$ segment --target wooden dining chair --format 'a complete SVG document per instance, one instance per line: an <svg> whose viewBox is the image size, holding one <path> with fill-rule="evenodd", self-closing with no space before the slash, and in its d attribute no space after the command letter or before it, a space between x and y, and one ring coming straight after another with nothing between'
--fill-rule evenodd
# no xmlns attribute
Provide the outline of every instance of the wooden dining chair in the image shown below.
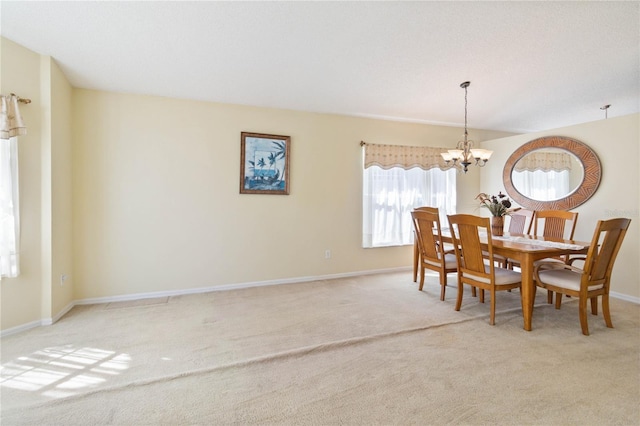
<svg viewBox="0 0 640 426"><path fill-rule="evenodd" d="M535 214L535 210L524 209L520 208L509 214L509 220L508 233L511 235L515 235L530 234L533 223L533 219ZM494 259L500 267L513 269L513 265L504 256L494 255Z"/></svg>
<svg viewBox="0 0 640 426"><path fill-rule="evenodd" d="M480 290L480 302L484 302L484 290L489 291L491 300L490 317L490 324L495 325L496 292L521 287L522 276L519 272L495 266L492 241L490 218L464 214L448 215L449 225L458 264L458 292L455 310L460 311L463 297L463 285L467 284ZM487 242L488 264L484 262L483 250L480 240L480 234L486 235Z"/></svg>
<svg viewBox="0 0 640 426"><path fill-rule="evenodd" d="M569 240L573 239L578 217L578 212L574 212L561 210L541 210L536 212L533 221L534 230L532 235L550 237Z"/></svg>
<svg viewBox="0 0 640 426"><path fill-rule="evenodd" d="M530 234L534 219L535 212L534 210L524 209L520 208L510 213L509 218L509 225L508 230L509 234Z"/></svg>
<svg viewBox="0 0 640 426"><path fill-rule="evenodd" d="M414 245L413 268L413 281L417 282L420 258L420 252L418 244L418 239L415 233L415 227L414 230ZM439 209L436 207L423 206L421 207L417 207L412 211L425 211L434 213L439 214Z"/></svg>
<svg viewBox="0 0 640 426"><path fill-rule="evenodd" d="M438 209L434 210L415 210L411 212L419 253L420 280L419 291L423 289L425 277L425 270L428 269L438 272L441 288L440 299L444 301L447 282L447 273L457 272L457 264L455 254L446 252L443 243Z"/></svg>
<svg viewBox="0 0 640 426"><path fill-rule="evenodd" d="M535 213L533 220L533 235L569 240L573 239L578 217L578 212L574 212L561 210L540 210ZM557 258L545 259L543 261L551 260L564 263L569 262L569 255ZM549 304L553 304L553 292L548 290L547 301ZM508 263L508 268L521 267L518 263L510 260Z"/></svg>
<svg viewBox="0 0 640 426"><path fill-rule="evenodd" d="M607 327L613 328L609 306L609 292L611 275L615 260L630 223L632 219L618 218L598 222L592 240L585 258L583 269L578 268L572 265L559 262L539 262L534 269L534 278L537 286L557 293L556 309L560 309L562 294L577 297L579 302L579 316L583 335L589 335L587 316L587 299L591 299L591 310L593 315L597 315L597 297L602 296L602 304L603 316ZM572 263L580 258L575 258L569 262Z"/></svg>

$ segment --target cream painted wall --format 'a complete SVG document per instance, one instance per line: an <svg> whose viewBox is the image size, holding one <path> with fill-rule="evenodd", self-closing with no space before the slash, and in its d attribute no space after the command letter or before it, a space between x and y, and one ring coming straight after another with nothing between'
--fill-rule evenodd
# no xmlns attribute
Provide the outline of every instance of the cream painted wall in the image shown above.
<svg viewBox="0 0 640 426"><path fill-rule="evenodd" d="M2 38L0 90L31 98L33 103L22 109L30 131L20 142L22 227L22 276L1 281L1 330L54 320L77 300L142 293L301 278L403 267L410 265L411 247L361 249L361 142L451 147L460 137L462 129L329 115L73 89L53 60ZM595 198L579 208L581 215L576 236L589 239L593 228L586 225L604 215L627 213L635 218L614 274L616 292L638 298L638 190L619 196L620 181L638 185L638 168L609 169L606 164L616 164L610 149L613 143L638 157L638 115L521 136L471 130L472 137L496 152L487 166L459 176L458 211L479 214L475 198L477 192L501 189L502 166L514 148L533 138L559 132L586 142L596 150L605 166L603 182ZM239 195L240 131L283 134L292 136L291 196ZM58 285L61 273L71 276L66 286ZM325 248L332 250L332 259L324 259Z"/></svg>
<svg viewBox="0 0 640 426"><path fill-rule="evenodd" d="M21 274L15 278L5 278L0 283L1 326L3 330L35 323L42 324L50 323L72 306L73 292L70 282L60 287L58 271L62 270L71 271L72 257L71 218L71 152L70 113L71 87L57 65L50 57L39 55L5 38L1 38L1 89L2 94L13 93L32 100L31 104L22 106L21 111L27 126L27 135L19 138L19 164L21 223Z"/></svg>
<svg viewBox="0 0 640 426"><path fill-rule="evenodd" d="M71 112L72 88L55 61L47 57L49 63L51 80L50 88L51 96L51 187L52 191L51 204L52 264L50 286L52 290L51 309L52 318L68 310L74 300L73 277L72 204L72 161ZM66 275L66 280L61 282L61 275Z"/></svg>
<svg viewBox="0 0 640 426"><path fill-rule="evenodd" d="M461 137L462 129L301 112L219 104L75 89L73 102L74 248L74 273L77 299L196 288L385 269L410 266L411 247L361 249L361 208L362 162L360 142L418 145L451 146ZM242 131L291 135L291 193L287 196L239 194L240 135ZM478 171L459 177L464 189L459 195L463 201L477 194ZM478 139L505 136L494 132L473 132ZM332 259L325 259L325 249L332 251Z"/></svg>
<svg viewBox="0 0 640 426"><path fill-rule="evenodd" d="M504 191L502 180L503 166L512 152L525 143L538 137L556 135L574 138L590 146L598 155L603 169L601 183L595 195L585 203L575 209L579 214L575 235L575 240L590 241L597 221L617 217L627 217L633 219L618 256L612 276L612 291L640 302L639 244L640 238L640 198L638 192L640 185L640 177L638 165L639 152L640 130L640 113L626 116L597 121L543 132L508 137L484 142L483 148L495 150L492 162L482 169L481 178L483 191L491 192ZM630 161L621 161L620 152Z"/></svg>

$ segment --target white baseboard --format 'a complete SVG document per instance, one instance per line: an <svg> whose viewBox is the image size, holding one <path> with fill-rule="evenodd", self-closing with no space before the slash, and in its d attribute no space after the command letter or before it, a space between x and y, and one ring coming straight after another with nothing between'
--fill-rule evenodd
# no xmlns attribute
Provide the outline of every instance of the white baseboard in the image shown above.
<svg viewBox="0 0 640 426"><path fill-rule="evenodd" d="M196 288L176 290L132 294L82 299L76 300L70 303L52 318L44 318L39 321L35 321L8 329L0 331L0 338L6 336L22 332L36 327L51 325L56 322L72 309L75 305L86 305L126 301L173 296L194 294L241 289L264 286L299 283L352 277L405 271L412 269L408 267L383 269L317 276L302 277L285 279L251 282Z"/></svg>
<svg viewBox="0 0 640 426"><path fill-rule="evenodd" d="M66 306L57 314L52 318L43 318L39 321L35 321L8 329L0 331L0 338L10 335L19 333L34 328L41 326L47 326L51 325L59 320L77 304L75 302L71 302Z"/></svg>
<svg viewBox="0 0 640 426"><path fill-rule="evenodd" d="M0 337L4 337L10 335L15 334L29 330L46 324L39 320L40 321L35 321L20 325L9 329L3 330L0 333Z"/></svg>
<svg viewBox="0 0 640 426"><path fill-rule="evenodd" d="M173 296L196 294L220 291L224 291L274 285L289 284L345 278L387 273L407 271L413 269L410 267L402 267L398 268L394 268L325 275L273 280L251 282L187 289L132 294L124 295L82 299L71 302L57 314L52 318L46 318L1 331L0 332L0 337L6 336L18 333L40 326L44 326L51 325L60 319L76 305L87 305L116 302ZM610 292L611 297L631 302L636 304L640 304L640 298L627 295L615 292Z"/></svg>
<svg viewBox="0 0 640 426"><path fill-rule="evenodd" d="M232 284L186 289L132 294L117 296L109 296L105 297L81 299L74 302L74 305L86 305L126 301L153 298L165 297L223 291L242 289L254 287L299 283L352 277L385 273L400 272L410 270L409 267L395 268L365 271L319 276L300 277L285 279L261 281Z"/></svg>
<svg viewBox="0 0 640 426"><path fill-rule="evenodd" d="M66 306L57 314L53 317L52 322L53 323L57 322L59 320L75 306L76 304L75 302L71 302ZM50 325L52 324L47 324Z"/></svg>
<svg viewBox="0 0 640 426"><path fill-rule="evenodd" d="M637 304L640 304L640 298L627 295L611 291L610 292L610 297L627 301Z"/></svg>

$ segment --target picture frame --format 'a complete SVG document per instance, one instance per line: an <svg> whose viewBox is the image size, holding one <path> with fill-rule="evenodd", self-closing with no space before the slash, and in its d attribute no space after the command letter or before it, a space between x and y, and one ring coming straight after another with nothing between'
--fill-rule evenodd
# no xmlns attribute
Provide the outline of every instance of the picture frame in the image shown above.
<svg viewBox="0 0 640 426"><path fill-rule="evenodd" d="M256 194L289 195L290 183L290 162L291 140L290 136L275 135L249 132L241 132L240 194Z"/></svg>

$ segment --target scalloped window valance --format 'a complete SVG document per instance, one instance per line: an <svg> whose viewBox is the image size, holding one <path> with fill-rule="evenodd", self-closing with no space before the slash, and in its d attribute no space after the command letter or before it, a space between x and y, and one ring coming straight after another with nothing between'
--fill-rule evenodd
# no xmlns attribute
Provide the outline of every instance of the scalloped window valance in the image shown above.
<svg viewBox="0 0 640 426"><path fill-rule="evenodd" d="M408 146L378 144L362 143L365 152L364 167L368 168L372 166L377 166L383 169L390 169L396 167L402 168L406 170L417 167L426 170L435 168L446 169L446 164L441 155L442 152L446 152L447 148Z"/></svg>
<svg viewBox="0 0 640 426"><path fill-rule="evenodd" d="M20 99L14 94L7 96L0 95L0 139L8 140L12 137L26 134L26 127L20 113L18 103Z"/></svg>

